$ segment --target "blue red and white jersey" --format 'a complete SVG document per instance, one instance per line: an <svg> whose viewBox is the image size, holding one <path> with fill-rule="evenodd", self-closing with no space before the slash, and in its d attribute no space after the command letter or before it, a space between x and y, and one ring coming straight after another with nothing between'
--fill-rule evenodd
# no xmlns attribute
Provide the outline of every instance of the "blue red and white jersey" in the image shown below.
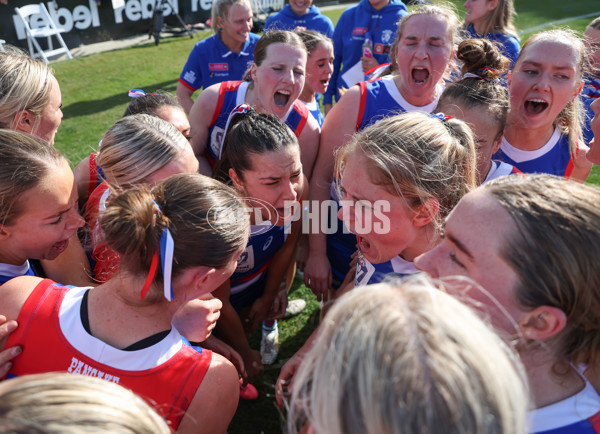
<svg viewBox="0 0 600 434"><path fill-rule="evenodd" d="M538 434L596 434L600 433L600 397L588 381L582 391L573 396L554 404L534 410L530 414L530 432Z"/></svg>
<svg viewBox="0 0 600 434"><path fill-rule="evenodd" d="M360 88L360 98L359 111L356 123L356 130L359 131L377 122L385 117L399 114L405 112L411 112L415 111L429 114L435 109L443 89L440 85L437 90L435 99L430 103L421 107L410 104L405 99L400 93L396 85L393 80L393 76L386 76L372 81L357 83Z"/></svg>
<svg viewBox="0 0 600 434"><path fill-rule="evenodd" d="M582 91L582 95L594 99L600 97L600 75L592 76L584 77L584 81L585 83L584 87Z"/></svg>
<svg viewBox="0 0 600 434"><path fill-rule="evenodd" d="M467 29L467 38L484 38L498 44L502 54L511 60L511 67L519 56L520 50L520 41L518 37L509 33L489 33L482 35L477 34L472 24Z"/></svg>
<svg viewBox="0 0 600 434"><path fill-rule="evenodd" d="M274 226L268 220L264 224L258 225L251 225L251 234L247 245L244 251L238 260L236 269L230 279L231 294L239 293L260 279L262 275L268 268L273 258L283 246L287 238L291 223L280 226Z"/></svg>
<svg viewBox="0 0 600 434"><path fill-rule="evenodd" d="M213 168L219 156L221 143L229 115L234 108L245 102L246 95L250 82L234 81L227 81L220 84L218 101L209 126L209 130L208 145L204 154ZM296 100L283 120L298 138L299 137L310 115L309 111L301 101Z"/></svg>
<svg viewBox="0 0 600 434"><path fill-rule="evenodd" d="M96 377L117 383L137 393L170 422L171 429L175 430L197 391L210 365L213 352L192 346L174 329L160 341L143 349L128 351L115 348L90 335L84 328L81 318L81 307L83 296L89 288L66 287L46 279L39 283L24 304L17 319L20 327L8 337L7 346L21 345L24 351L15 359L7 378L30 374L52 372L65 372Z"/></svg>
<svg viewBox="0 0 600 434"><path fill-rule="evenodd" d="M250 33L248 38L239 54L231 51L225 46L217 33L195 44L191 52L180 76L179 82L192 91L225 81L241 80L245 72L253 63L255 46L260 36Z"/></svg>
<svg viewBox="0 0 600 434"><path fill-rule="evenodd" d="M561 132L556 128L553 134L548 142L540 148L534 151L527 151L516 148L503 138L499 151L494 155L494 159L497 159L514 166L524 173L545 173L559 176L570 177L574 164L570 152L568 135L559 133Z"/></svg>
<svg viewBox="0 0 600 434"><path fill-rule="evenodd" d="M15 277L24 276L28 275L31 276L35 276L37 275L34 269L28 260L22 265L15 265L0 263L0 286Z"/></svg>
<svg viewBox="0 0 600 434"><path fill-rule="evenodd" d="M334 32L334 25L330 18L320 13L319 9L315 5L310 6L304 15L298 15L294 13L289 4L280 11L269 16L265 22L264 31L275 30L287 30L291 31L298 27L303 27L309 30L313 30L321 33L331 38Z"/></svg>
<svg viewBox="0 0 600 434"><path fill-rule="evenodd" d="M377 264L373 264L367 259L364 256L360 255L356 267L356 272L354 282L354 287L367 285L381 282L386 276L394 276L401 277L415 274L419 272L414 265L414 263L405 260L399 256L394 257L389 261Z"/></svg>
<svg viewBox="0 0 600 434"><path fill-rule="evenodd" d="M319 126L319 131L320 131L324 121L324 118L322 112L321 112L319 104L316 98L311 102L307 102L301 101L307 108L308 109L310 113L317 122Z"/></svg>
<svg viewBox="0 0 600 434"><path fill-rule="evenodd" d="M502 162L503 161L491 160L491 167L485 179L482 184L498 178L502 176L514 174L522 172L515 167L509 164Z"/></svg>

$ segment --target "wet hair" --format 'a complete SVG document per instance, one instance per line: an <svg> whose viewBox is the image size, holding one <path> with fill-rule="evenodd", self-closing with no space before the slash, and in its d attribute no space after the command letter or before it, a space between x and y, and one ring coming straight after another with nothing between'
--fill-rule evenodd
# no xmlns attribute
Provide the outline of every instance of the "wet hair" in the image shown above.
<svg viewBox="0 0 600 434"><path fill-rule="evenodd" d="M524 434L527 430L528 392L524 370L517 356L488 325L483 322L471 308L443 291L443 285L422 274L402 281L396 280L357 288L342 296L323 320L314 345L302 361L294 380L287 432L296 433L300 427L310 425L316 434L333 433L360 434L425 432L432 434Z"/></svg>
<svg viewBox="0 0 600 434"><path fill-rule="evenodd" d="M513 18L516 14L513 2L513 0L495 0L498 2L498 6L486 15L482 34L493 33L508 33L514 36L518 36L518 33L513 23ZM465 22L463 27L466 28L471 24L466 22ZM492 0L483 0L487 2Z"/></svg>
<svg viewBox="0 0 600 434"><path fill-rule="evenodd" d="M494 141L499 140L503 133L506 123L510 106L508 91L500 83L498 78L508 70L511 61L501 54L496 45L484 39L468 39L460 42L456 56L463 64L461 71L463 75L469 73L477 77L466 77L447 86L440 97L436 111L442 112L450 105L456 105L468 109L479 107L495 120L498 126Z"/></svg>
<svg viewBox="0 0 600 434"><path fill-rule="evenodd" d="M280 43L290 45L300 49L305 52L307 51L306 47L299 35L291 31L281 30L270 30L265 32L257 42L254 51L254 64L257 66L261 66L267 55L267 49L270 45ZM244 80L251 81L252 79L249 75L249 68L244 75Z"/></svg>
<svg viewBox="0 0 600 434"><path fill-rule="evenodd" d="M134 98L130 103L124 112L123 117L135 114L146 114L159 117L158 112L164 107L174 107L184 111L182 106L174 96L161 90L160 90L155 93L147 93L142 96Z"/></svg>
<svg viewBox="0 0 600 434"><path fill-rule="evenodd" d="M369 161L364 169L369 175L373 183L387 187L389 192L405 199L411 207L417 207L432 199L439 203L439 210L433 223L439 229L444 219L464 195L476 186L476 158L474 141L471 129L464 122L457 119L442 120L419 112L410 112L386 118L356 133L351 141L337 152L336 169L337 178L341 178L345 163L351 154L361 152Z"/></svg>
<svg viewBox="0 0 600 434"><path fill-rule="evenodd" d="M214 0L211 11L211 26L212 30L216 33L219 31L219 27L217 18L226 19L229 12L231 6L236 4L241 5L248 5L252 11L251 3L247 0Z"/></svg>
<svg viewBox="0 0 600 434"><path fill-rule="evenodd" d="M544 305L558 308L564 312L567 319L565 328L553 338L553 349L558 358L573 364L595 365L600 359L600 275L597 262L600 252L600 190L594 186L580 184L550 175L506 176L484 185L486 193L491 195L508 214L514 223L515 229L506 235L499 254L519 277L513 292L519 302L525 309L533 309Z"/></svg>
<svg viewBox="0 0 600 434"><path fill-rule="evenodd" d="M18 120L17 116L21 111L26 110L39 118L50 100L50 76L53 75L52 70L43 62L32 58L22 50L5 44L5 51L0 51L0 128L9 129L14 129Z"/></svg>
<svg viewBox="0 0 600 434"><path fill-rule="evenodd" d="M252 170L251 163L251 155L259 155L271 152L279 152L292 146L299 148L297 138L288 126L276 116L268 113L258 113L251 107L248 112L235 114L231 121L225 137L221 159L217 163L213 172L213 177L224 182L229 181L229 168L233 169L243 181L245 171Z"/></svg>
<svg viewBox="0 0 600 434"><path fill-rule="evenodd" d="M248 239L249 220L241 202L234 190L220 182L199 174L179 174L167 178L150 190L145 186L138 186L118 194L111 195L100 219L100 225L108 245L121 255L121 268L135 274L147 274L154 254L158 250L163 229L169 228L174 241L173 275L174 279L182 270L198 266L205 266L220 269L227 265L235 253L240 251L246 246ZM154 281L162 282L162 274L159 267Z"/></svg>
<svg viewBox="0 0 600 434"><path fill-rule="evenodd" d="M166 423L145 401L129 390L115 383L88 376L53 372L23 376L4 381L0 387L0 431L7 433L20 434L76 434L84 432L91 434L109 433L122 434L169 434L171 431Z"/></svg>
<svg viewBox="0 0 600 434"><path fill-rule="evenodd" d="M0 129L0 225L12 225L22 212L22 204L20 199L24 193L37 186L51 176L52 171L57 167L68 162L60 153L60 152L42 140L29 134L11 130Z"/></svg>
<svg viewBox="0 0 600 434"><path fill-rule="evenodd" d="M537 42L542 41L558 42L573 49L577 54L577 68L574 80L580 82L588 67L587 51L584 42L574 31L565 29L554 29L532 35L525 43L522 47L519 55L512 68L515 69L524 55L528 47ZM564 134L568 134L570 151L571 155L574 156L578 148L578 143L584 143L583 138L583 127L585 120L585 110L581 98L578 96L571 101L570 100L556 118L553 124Z"/></svg>
<svg viewBox="0 0 600 434"><path fill-rule="evenodd" d="M332 40L327 36L320 32L312 30L307 30L303 28L298 28L293 31L301 38L301 39L304 44L309 57L318 44L322 42L328 43L333 45Z"/></svg>
<svg viewBox="0 0 600 434"><path fill-rule="evenodd" d="M459 18L451 4L439 4L435 5L422 5L405 15L399 20L396 38L391 48L390 53L391 62L390 69L393 71L397 69L397 65L396 52L404 31L407 22L414 16L426 15L430 15L438 17L443 17L446 21L448 26L450 45L453 47L458 39L458 34Z"/></svg>
<svg viewBox="0 0 600 434"><path fill-rule="evenodd" d="M135 114L119 119L105 134L96 160L113 187L125 187L145 182L147 178L176 158L189 144L185 137L170 123L152 115L142 114Z"/></svg>

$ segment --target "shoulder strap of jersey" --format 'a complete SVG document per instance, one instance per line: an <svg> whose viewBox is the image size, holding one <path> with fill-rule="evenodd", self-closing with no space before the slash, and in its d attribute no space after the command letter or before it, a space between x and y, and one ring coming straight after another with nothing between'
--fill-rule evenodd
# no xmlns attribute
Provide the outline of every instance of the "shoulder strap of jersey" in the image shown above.
<svg viewBox="0 0 600 434"><path fill-rule="evenodd" d="M359 131L361 126L365 110L366 105L367 93L367 83L365 82L358 83L360 90L360 98L359 109L357 118L356 123L356 131Z"/></svg>
<svg viewBox="0 0 600 434"><path fill-rule="evenodd" d="M88 194L88 198L92 193L97 186L98 178L97 161L96 163L97 154L96 152L92 152L89 157L89 175Z"/></svg>
<svg viewBox="0 0 600 434"><path fill-rule="evenodd" d="M243 81L227 81L221 83L219 89L219 95L218 99L209 128L213 126L216 122L220 115L222 110L225 98L228 92L233 91L238 89L242 82Z"/></svg>
<svg viewBox="0 0 600 434"><path fill-rule="evenodd" d="M311 116L309 111L305 104L304 104L297 99L294 103L293 110L295 110L301 118L294 132L297 138L299 137L302 131L308 120L308 117Z"/></svg>

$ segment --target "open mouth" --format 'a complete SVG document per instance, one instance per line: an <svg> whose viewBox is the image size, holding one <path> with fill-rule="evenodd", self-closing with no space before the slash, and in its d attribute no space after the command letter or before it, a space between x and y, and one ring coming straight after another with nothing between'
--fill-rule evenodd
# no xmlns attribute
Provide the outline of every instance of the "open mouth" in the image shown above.
<svg viewBox="0 0 600 434"><path fill-rule="evenodd" d="M65 251L68 245L69 241L68 239L53 244L51 250L57 255Z"/></svg>
<svg viewBox="0 0 600 434"><path fill-rule="evenodd" d="M370 249L371 245L370 244L366 239L362 237L357 235L357 239L358 245L360 249L363 253L368 253Z"/></svg>
<svg viewBox="0 0 600 434"><path fill-rule="evenodd" d="M430 75L429 71L425 68L422 67L412 68L411 75L414 83L420 86L420 85L424 85L428 80Z"/></svg>
<svg viewBox="0 0 600 434"><path fill-rule="evenodd" d="M539 114L543 112L547 108L549 104L545 101L540 99L532 99L526 101L524 107L525 105L525 111L529 114Z"/></svg>
<svg viewBox="0 0 600 434"><path fill-rule="evenodd" d="M275 105L279 107L284 107L288 104L290 97L291 93L289 91L285 90L279 90L275 92L274 99Z"/></svg>

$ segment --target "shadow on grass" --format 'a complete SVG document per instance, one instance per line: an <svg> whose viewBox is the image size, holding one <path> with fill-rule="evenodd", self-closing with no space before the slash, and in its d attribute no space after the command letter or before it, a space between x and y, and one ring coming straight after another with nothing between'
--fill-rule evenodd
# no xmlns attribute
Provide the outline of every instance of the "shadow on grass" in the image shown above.
<svg viewBox="0 0 600 434"><path fill-rule="evenodd" d="M72 118L89 115L108 110L116 106L121 105L125 102L127 102L122 92L118 92L120 93L99 99L76 102L62 107L62 111L65 117ZM142 89L153 92L158 89L174 93L176 86L176 81L172 80L146 85Z"/></svg>
<svg viewBox="0 0 600 434"><path fill-rule="evenodd" d="M290 357L302 346L318 325L320 312L319 305L313 293L301 283L300 279L296 278L290 292L290 299L301 298L307 301L307 307L302 313L295 317L279 321L280 339L280 350L278 358L275 364L270 366L265 366L263 375L252 382L257 388L259 392L259 398L254 401L240 401L236 414L229 428L228 433L257 434L261 433L270 434L277 434L282 432L282 415L277 409L275 403L275 384L281 368ZM260 329L251 335L249 341L252 348L259 349L261 336Z"/></svg>

